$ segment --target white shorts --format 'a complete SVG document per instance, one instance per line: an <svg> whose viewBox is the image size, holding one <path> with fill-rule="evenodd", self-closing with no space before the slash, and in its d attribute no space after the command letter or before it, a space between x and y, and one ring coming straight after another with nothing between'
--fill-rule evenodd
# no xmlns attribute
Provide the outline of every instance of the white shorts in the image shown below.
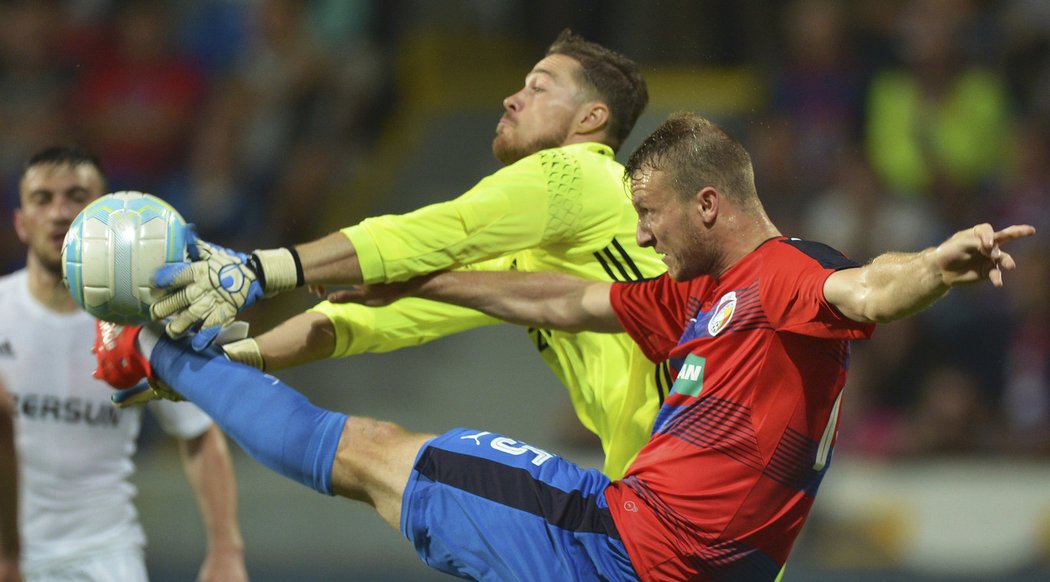
<svg viewBox="0 0 1050 582"><path fill-rule="evenodd" d="M31 566L22 570L24 582L149 582L142 548L124 548L118 550L94 553L71 560L40 566Z"/></svg>

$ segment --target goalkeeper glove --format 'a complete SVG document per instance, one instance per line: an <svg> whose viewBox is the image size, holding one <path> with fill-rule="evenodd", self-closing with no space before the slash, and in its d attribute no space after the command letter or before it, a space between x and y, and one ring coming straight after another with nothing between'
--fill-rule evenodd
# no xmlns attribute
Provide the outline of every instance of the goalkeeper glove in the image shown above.
<svg viewBox="0 0 1050 582"><path fill-rule="evenodd" d="M208 347L225 325L231 323L239 312L252 305L261 297L268 297L304 284L302 268L294 249L286 248L256 251L248 255L198 240L191 230L187 239L193 262L174 263L160 267L154 276L154 285L169 292L152 305L151 314L154 320L170 319L165 328L170 337L179 337L199 324L200 328L190 341L193 349L200 351Z"/></svg>
<svg viewBox="0 0 1050 582"><path fill-rule="evenodd" d="M247 337L221 346L227 358L232 361L241 363L255 368L261 371L266 371L265 362L257 342L254 338Z"/></svg>

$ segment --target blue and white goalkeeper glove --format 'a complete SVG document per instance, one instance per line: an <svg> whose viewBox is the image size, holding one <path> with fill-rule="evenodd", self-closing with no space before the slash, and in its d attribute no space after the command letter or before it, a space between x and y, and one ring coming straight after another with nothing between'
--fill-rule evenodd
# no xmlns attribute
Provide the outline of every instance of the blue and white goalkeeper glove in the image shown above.
<svg viewBox="0 0 1050 582"><path fill-rule="evenodd" d="M193 262L183 262L163 266L154 274L154 285L169 292L152 305L151 312L154 321L171 317L165 327L167 334L174 338L200 327L191 340L191 346L199 351L208 347L225 325L231 323L239 312L255 303L259 298L295 288L303 283L302 269L293 249L258 250L248 255L202 241L191 234L189 245Z"/></svg>

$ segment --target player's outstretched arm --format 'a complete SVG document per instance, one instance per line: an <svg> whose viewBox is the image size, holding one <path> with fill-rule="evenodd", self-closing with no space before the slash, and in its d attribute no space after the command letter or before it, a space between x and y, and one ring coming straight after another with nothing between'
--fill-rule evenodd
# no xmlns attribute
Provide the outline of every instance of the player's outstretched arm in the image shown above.
<svg viewBox="0 0 1050 582"><path fill-rule="evenodd" d="M246 582L248 577L244 559L243 540L237 519L237 500L236 485L232 463L225 437L217 426L213 425L196 438L178 441L184 470L196 498L207 534L208 550L198 576L198 582Z"/></svg>
<svg viewBox="0 0 1050 582"><path fill-rule="evenodd" d="M613 312L609 295L611 284L606 282L595 282L557 273L487 272L447 271L415 279L409 282L389 285L359 286L330 295L329 300L335 302L355 302L373 306L383 305L404 296L414 296L471 308L509 322L523 325L571 331L619 332L624 330Z"/></svg>
<svg viewBox="0 0 1050 582"><path fill-rule="evenodd" d="M913 253L888 253L881 255L864 267L836 272L827 279L824 288L825 298L847 317L860 322L888 322L907 317L925 309L942 297L954 286L988 280L997 288L1003 285L1003 272L1016 268L1015 260L1000 247L1006 243L1035 234L1035 228L1028 225L1015 225L996 231L988 224L981 224L957 233L936 247Z"/></svg>
<svg viewBox="0 0 1050 582"><path fill-rule="evenodd" d="M290 247L243 253L201 241L190 230L187 243L193 261L162 266L155 275L153 285L168 292L151 307L151 315L155 321L168 320L165 330L170 337L178 337L193 329L200 328L192 341L193 347L199 351L209 346L223 326L232 322L236 315L260 299L307 284L356 284L364 281L354 245L342 232L336 232L312 242Z"/></svg>
<svg viewBox="0 0 1050 582"><path fill-rule="evenodd" d="M300 258L304 280L307 285L349 285L363 283L362 271L356 249L351 241L342 231L332 233L312 242L296 245L296 250Z"/></svg>
<svg viewBox="0 0 1050 582"><path fill-rule="evenodd" d="M231 360L249 365L260 370L271 372L332 357L336 344L335 329L330 319L325 314L309 311L296 315L268 331L254 338L247 338L224 345L222 349Z"/></svg>

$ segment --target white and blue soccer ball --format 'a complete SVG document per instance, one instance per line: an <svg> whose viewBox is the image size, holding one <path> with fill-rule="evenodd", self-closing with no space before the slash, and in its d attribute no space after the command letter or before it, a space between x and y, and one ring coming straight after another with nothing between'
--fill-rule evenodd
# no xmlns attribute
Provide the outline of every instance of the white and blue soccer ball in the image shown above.
<svg viewBox="0 0 1050 582"><path fill-rule="evenodd" d="M96 318L124 325L142 324L150 321L150 305L164 293L150 287L151 279L158 268L165 264L186 261L187 223L176 210L161 199L149 194L133 191L123 191L105 195L87 205L74 220L65 237L62 252L62 265L64 281L75 301L85 310Z"/></svg>

